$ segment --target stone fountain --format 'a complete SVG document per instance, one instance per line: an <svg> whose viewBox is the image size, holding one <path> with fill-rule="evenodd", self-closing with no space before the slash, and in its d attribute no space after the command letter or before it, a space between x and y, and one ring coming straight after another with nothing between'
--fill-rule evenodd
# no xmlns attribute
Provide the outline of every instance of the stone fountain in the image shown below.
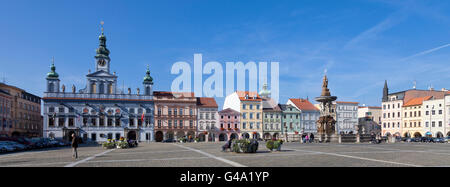
<svg viewBox="0 0 450 187"><path fill-rule="evenodd" d="M330 142L335 143L339 142L339 138L336 129L335 125L336 121L333 117L334 112L332 102L336 100L338 98L335 96L331 96L331 94L328 88L328 80L326 74L323 79L323 83L321 96L315 98L316 101L320 103L321 108L320 113L320 117L318 121L317 122L317 132L319 137L319 141L325 143L326 143Z"/></svg>

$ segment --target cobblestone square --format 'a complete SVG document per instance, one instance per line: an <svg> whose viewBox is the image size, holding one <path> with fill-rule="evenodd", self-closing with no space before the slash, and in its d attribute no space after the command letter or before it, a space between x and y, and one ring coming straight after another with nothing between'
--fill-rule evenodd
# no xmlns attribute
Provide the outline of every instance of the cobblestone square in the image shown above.
<svg viewBox="0 0 450 187"><path fill-rule="evenodd" d="M141 143L138 148L106 150L99 146L79 147L79 160L72 159L72 150L68 148L63 148L44 150L13 153L0 155L0 167L450 167L450 144L407 143L385 144L313 144L285 143L281 152L271 152L266 149L262 141L257 154L241 154L226 152L221 152L222 143Z"/></svg>

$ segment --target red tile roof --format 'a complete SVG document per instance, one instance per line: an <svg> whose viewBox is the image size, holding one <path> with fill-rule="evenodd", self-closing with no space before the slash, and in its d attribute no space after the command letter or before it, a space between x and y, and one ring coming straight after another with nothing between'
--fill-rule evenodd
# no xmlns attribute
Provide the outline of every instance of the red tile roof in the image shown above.
<svg viewBox="0 0 450 187"><path fill-rule="evenodd" d="M236 91L236 92L238 96L241 101L262 101L262 100L258 94L257 92L243 91ZM248 95L249 96L248 99L244 98ZM256 95L256 99L254 98Z"/></svg>
<svg viewBox="0 0 450 187"><path fill-rule="evenodd" d="M305 99L288 99L290 100L301 110L309 111L314 110L314 111L318 111L319 109L312 104L312 103Z"/></svg>
<svg viewBox="0 0 450 187"><path fill-rule="evenodd" d="M197 104L199 107L208 108L218 108L218 106L215 99L214 98L200 97L201 98L197 98Z"/></svg>
<svg viewBox="0 0 450 187"><path fill-rule="evenodd" d="M425 97L420 97L411 99L404 104L403 107L407 107L412 106L422 105L424 100L425 101L426 101L432 98L432 96L427 96Z"/></svg>

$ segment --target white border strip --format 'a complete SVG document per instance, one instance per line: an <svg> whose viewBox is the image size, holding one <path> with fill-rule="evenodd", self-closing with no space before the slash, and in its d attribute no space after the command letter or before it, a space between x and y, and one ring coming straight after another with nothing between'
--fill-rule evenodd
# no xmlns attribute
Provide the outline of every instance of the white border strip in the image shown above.
<svg viewBox="0 0 450 187"><path fill-rule="evenodd" d="M216 156L199 150L188 147L186 147L182 145L176 144L172 144L177 146L179 147L193 151L204 155L208 157L213 158L215 159L231 165L235 167L248 167L246 166L236 162L219 157Z"/></svg>
<svg viewBox="0 0 450 187"><path fill-rule="evenodd" d="M106 151L95 155L84 159L73 163L69 164L63 167L73 167L77 165L88 161L95 158L106 154L115 150L113 149Z"/></svg>

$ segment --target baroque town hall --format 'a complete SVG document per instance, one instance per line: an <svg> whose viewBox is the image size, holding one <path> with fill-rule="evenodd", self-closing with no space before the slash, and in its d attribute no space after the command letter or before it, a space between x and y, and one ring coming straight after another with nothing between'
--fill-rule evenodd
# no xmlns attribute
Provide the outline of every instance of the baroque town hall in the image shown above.
<svg viewBox="0 0 450 187"><path fill-rule="evenodd" d="M96 51L95 61L96 71L86 75L87 82L86 87L77 91L74 85L68 92L63 84L60 88L59 75L56 73L54 64L52 64L51 69L46 78L47 82L47 88L43 98L44 104L44 137L55 138L62 138L67 140L71 140L70 135L74 133L85 140L98 141L105 141L108 139L117 139L121 137L142 141L154 141L153 128L153 113L154 108L152 87L153 85L153 79L148 68L143 81L143 92L138 88L136 94L132 94L130 88L128 88L128 93L119 92L117 85L117 75L110 73L110 62L109 51L106 46L106 37L103 31L99 37L99 46Z"/></svg>

